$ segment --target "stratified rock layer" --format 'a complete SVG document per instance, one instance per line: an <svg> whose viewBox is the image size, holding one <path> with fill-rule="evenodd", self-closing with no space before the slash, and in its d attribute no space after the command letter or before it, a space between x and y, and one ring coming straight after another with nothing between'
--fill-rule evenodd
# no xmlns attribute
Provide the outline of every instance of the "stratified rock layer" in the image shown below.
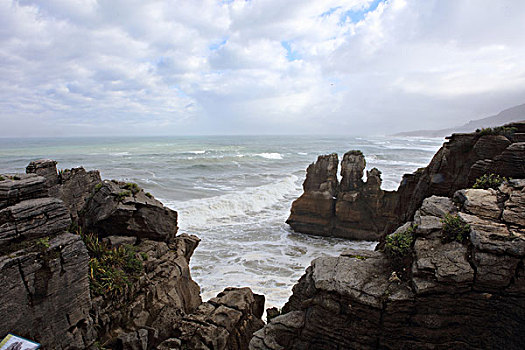
<svg viewBox="0 0 525 350"><path fill-rule="evenodd" d="M393 192L381 190L381 172L375 168L367 172L367 182L362 180L366 163L363 154L359 151L349 151L343 157L341 164L341 183L339 184L336 176L337 168L337 155L320 156L317 161L308 167L306 179L303 185L304 191L303 195L293 202L290 216L286 222L296 231L310 234L358 239L378 240L388 222L392 219L395 207L395 197Z"/></svg>
<svg viewBox="0 0 525 350"><path fill-rule="evenodd" d="M181 322L175 326L178 336L167 340L159 345L158 350L169 349L202 349L227 350L247 349L253 333L264 326L264 322L260 319L264 309L264 297L253 293L249 288L226 288L223 292L206 302L201 304L194 313L183 318Z"/></svg>
<svg viewBox="0 0 525 350"><path fill-rule="evenodd" d="M491 173L510 178L525 178L525 143L523 137L525 130L525 122L508 124L506 128L514 128L514 132L501 135L478 132L467 134L453 134L435 155L428 166L410 174L405 174L397 191L381 191L381 172L375 168L367 172L367 182L362 181L365 160L360 151L350 151L345 154L341 163L341 184L337 183L336 170L337 155L320 156L315 164L308 166L303 195L293 202L290 216L287 221L294 231L311 234L344 238L378 240L405 222L412 220L416 211L421 205L424 199L433 195L450 197L458 190L472 186L478 177ZM329 185L320 186L324 183Z"/></svg>
<svg viewBox="0 0 525 350"><path fill-rule="evenodd" d="M499 190L465 190L455 194L455 205L450 198L434 196L426 199L414 215L414 220L400 228L401 232L416 223L415 238L405 280L401 280L394 271L398 267L380 251L349 250L338 257L316 258L293 289L293 294L283 309L283 315L277 317L255 334L250 344L251 350L302 349L523 349L522 335L525 330L525 223L523 206L516 205L525 199L525 180L513 180L500 186ZM459 215L461 221L470 225L469 239L464 243L444 239L442 219L447 215Z"/></svg>
<svg viewBox="0 0 525 350"><path fill-rule="evenodd" d="M31 163L26 170L28 174L3 174L0 183L0 312L0 337L10 332L41 342L44 349L95 349L100 348L144 350L156 348L164 340L175 337L183 344L195 342L196 335L191 332L191 320L210 319L209 326L195 331L205 339L212 337L211 328L218 326L225 338L217 339L229 349L246 349L253 332L264 326L261 320L264 298L254 294L248 289L229 289L208 303L202 304L199 286L191 279L189 261L200 240L195 236L183 234L177 236L177 213L165 206L134 184L114 181L101 181L98 171L89 171L79 168L57 172L55 160L40 160ZM81 225L84 233L104 241L111 248L126 246L143 267L136 274L127 276L128 284L117 293L101 293L90 289L90 265L96 254L87 250L81 236L65 231L76 227L77 223ZM211 315L205 314L206 304L218 308Z"/></svg>

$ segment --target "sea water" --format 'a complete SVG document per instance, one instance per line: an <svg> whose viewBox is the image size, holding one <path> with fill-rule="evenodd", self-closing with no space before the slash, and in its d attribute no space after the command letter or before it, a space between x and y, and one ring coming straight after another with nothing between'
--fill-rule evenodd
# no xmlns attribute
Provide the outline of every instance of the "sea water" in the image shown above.
<svg viewBox="0 0 525 350"><path fill-rule="evenodd" d="M203 299L207 300L229 286L250 286L254 292L266 295L266 307L281 307L291 294L291 289L314 258L322 256L337 256L344 248L354 247L374 249L376 242L356 241L311 236L293 232L285 222L289 214L292 201L301 195L306 167L321 154L338 153L340 159L347 150L360 150L365 154L367 171L376 166L382 173L383 189L392 190L396 189L403 175L427 164L443 142L442 138L346 137L308 136L197 136L185 137L0 139L0 172L23 172L30 161L41 158L57 159L59 169L82 166L88 170L100 169L102 178L136 182L166 205L179 212L179 233L196 234L201 241L191 260L192 278L200 285Z"/></svg>

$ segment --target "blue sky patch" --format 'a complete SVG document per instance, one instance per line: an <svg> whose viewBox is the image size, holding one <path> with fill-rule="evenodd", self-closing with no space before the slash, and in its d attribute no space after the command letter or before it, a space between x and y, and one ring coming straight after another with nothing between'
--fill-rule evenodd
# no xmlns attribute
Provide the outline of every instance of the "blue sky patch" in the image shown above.
<svg viewBox="0 0 525 350"><path fill-rule="evenodd" d="M288 61L293 61L301 59L301 57L298 53L298 52L292 49L291 46L291 41L281 41L281 45L286 49L287 53L286 58L287 56Z"/></svg>
<svg viewBox="0 0 525 350"><path fill-rule="evenodd" d="M347 11L342 14L341 17L340 23L345 23L347 19L349 19L354 23L356 23L364 19L366 14L369 12L375 11L380 3L386 1L384 0L373 0L368 7L357 11Z"/></svg>

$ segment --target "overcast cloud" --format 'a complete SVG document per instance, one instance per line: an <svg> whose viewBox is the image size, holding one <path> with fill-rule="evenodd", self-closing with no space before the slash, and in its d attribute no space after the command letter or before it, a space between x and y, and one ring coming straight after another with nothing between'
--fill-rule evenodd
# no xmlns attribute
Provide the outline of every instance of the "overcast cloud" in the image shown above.
<svg viewBox="0 0 525 350"><path fill-rule="evenodd" d="M490 115L525 101L525 0L346 0L306 1L302 0L202 1L75 0L17 1L2 0L0 7L0 136L147 135L164 134L287 134L304 133L383 134L406 130L447 127Z"/></svg>

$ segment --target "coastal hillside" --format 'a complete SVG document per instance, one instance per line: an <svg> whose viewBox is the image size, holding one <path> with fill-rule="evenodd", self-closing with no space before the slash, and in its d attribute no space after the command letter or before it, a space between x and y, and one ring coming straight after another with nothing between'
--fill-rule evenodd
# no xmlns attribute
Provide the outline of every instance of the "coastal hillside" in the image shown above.
<svg viewBox="0 0 525 350"><path fill-rule="evenodd" d="M429 137L443 137L455 133L459 133L472 132L479 129L498 126L503 124L525 120L525 104L519 105L506 109L495 115L476 120L472 120L465 124L458 126L437 130L419 130L402 132L392 135L395 136L406 136Z"/></svg>

